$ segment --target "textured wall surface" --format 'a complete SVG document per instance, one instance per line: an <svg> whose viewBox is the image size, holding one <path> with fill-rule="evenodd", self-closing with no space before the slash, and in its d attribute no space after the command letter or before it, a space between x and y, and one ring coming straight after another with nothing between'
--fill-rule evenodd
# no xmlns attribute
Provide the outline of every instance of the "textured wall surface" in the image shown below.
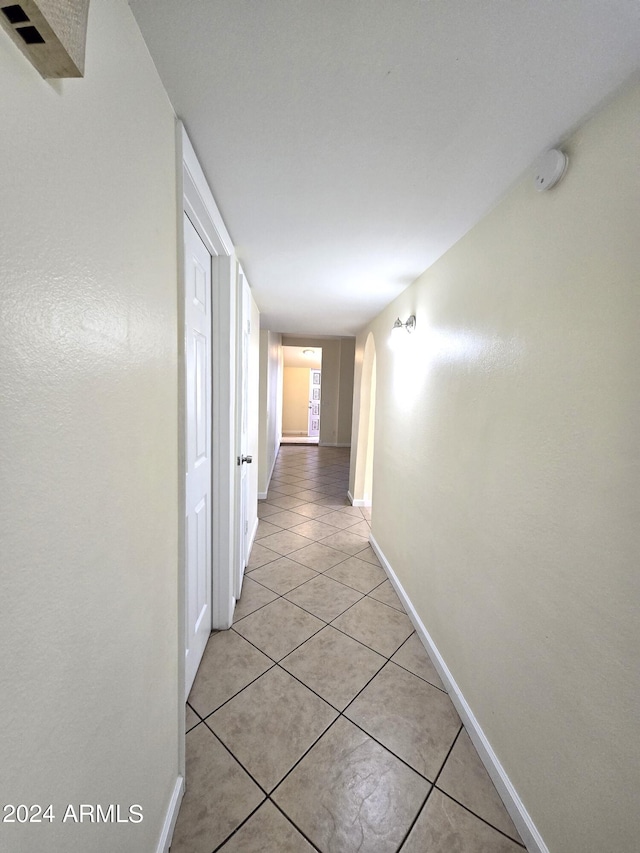
<svg viewBox="0 0 640 853"><path fill-rule="evenodd" d="M176 220L174 115L125 0L101 0L90 7L85 80L44 82L6 37L0 38L1 116L0 198L1 366L3 395L0 427L2 579L0 692L2 699L0 799L2 803L53 804L56 819L52 824L0 825L0 848L11 853L50 850L141 853L155 849L178 771L177 556ZM66 804L120 804L125 817L131 804L142 805L144 820L136 824L79 824L61 821Z"/></svg>
<svg viewBox="0 0 640 853"><path fill-rule="evenodd" d="M548 193L536 193L531 175L358 336L358 375L367 332L374 333L377 357L373 531L552 853L595 853L636 850L640 833L637 793L640 780L640 740L638 736L640 620L640 492L640 374L640 239L640 87L630 87L568 140L569 169L562 183ZM387 345L394 318L417 317L417 329L395 353Z"/></svg>
<svg viewBox="0 0 640 853"><path fill-rule="evenodd" d="M355 338L340 340L340 369L339 392L339 406L336 438L339 445L349 445L351 441L354 383Z"/></svg>

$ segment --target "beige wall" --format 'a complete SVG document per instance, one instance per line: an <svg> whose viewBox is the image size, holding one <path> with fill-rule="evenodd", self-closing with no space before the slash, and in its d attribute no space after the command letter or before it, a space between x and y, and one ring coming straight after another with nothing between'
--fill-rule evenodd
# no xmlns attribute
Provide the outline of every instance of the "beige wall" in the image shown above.
<svg viewBox="0 0 640 853"><path fill-rule="evenodd" d="M640 315L640 89L636 85L589 122L568 142L569 170L561 185L547 193L537 193L529 175L478 225L370 325L376 342L377 376L373 534L391 564L552 853L595 853L636 850L640 829L637 800L640 741L638 737L640 619L640 494L637 487L640 470L640 337L637 326ZM417 328L400 353L390 353L387 341L393 320L417 316ZM357 340L361 351L367 330Z"/></svg>
<svg viewBox="0 0 640 853"><path fill-rule="evenodd" d="M2 154L0 158L2 325L0 361L4 402L1 413L2 593L0 692L2 698L0 799L5 803L52 803L57 819L52 824L2 825L0 846L6 851L62 850L89 853L154 851L178 773L177 558L177 367L176 224L174 115L126 2L101 0L90 7L85 79L44 82L7 37L0 47ZM145 819L139 824L74 825L60 820L68 803L141 804Z"/></svg>
<svg viewBox="0 0 640 853"><path fill-rule="evenodd" d="M301 337L286 335L282 340L284 345L295 346L309 346L322 348L322 378L320 431L319 440L321 445L349 445L351 441L353 402L353 379L355 339L349 338L325 338Z"/></svg>
<svg viewBox="0 0 640 853"><path fill-rule="evenodd" d="M336 441L338 445L350 446L351 441L352 418L353 404L355 344L355 339L341 339L340 344L339 400L336 433Z"/></svg>
<svg viewBox="0 0 640 853"><path fill-rule="evenodd" d="M284 366L283 382L282 435L308 435L309 405L309 394L310 372L309 368L288 367Z"/></svg>
<svg viewBox="0 0 640 853"><path fill-rule="evenodd" d="M269 482L279 449L282 432L282 378L283 374L282 355L282 342L281 335L267 330L260 330L260 359L259 428L259 460L258 493L259 497L266 498Z"/></svg>

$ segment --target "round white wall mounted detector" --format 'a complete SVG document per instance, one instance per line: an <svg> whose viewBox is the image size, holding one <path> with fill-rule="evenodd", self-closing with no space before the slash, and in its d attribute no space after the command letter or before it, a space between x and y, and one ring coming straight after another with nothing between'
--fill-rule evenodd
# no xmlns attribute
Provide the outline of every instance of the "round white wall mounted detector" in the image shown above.
<svg viewBox="0 0 640 853"><path fill-rule="evenodd" d="M561 151L557 149L550 149L541 157L536 166L535 176L534 180L537 191L543 191L551 189L561 180L565 173L568 165L568 157Z"/></svg>

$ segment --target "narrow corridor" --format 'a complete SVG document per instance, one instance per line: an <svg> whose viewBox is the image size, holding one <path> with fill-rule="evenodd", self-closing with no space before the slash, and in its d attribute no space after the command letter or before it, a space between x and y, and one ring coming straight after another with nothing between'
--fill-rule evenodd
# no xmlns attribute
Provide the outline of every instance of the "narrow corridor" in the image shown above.
<svg viewBox="0 0 640 853"><path fill-rule="evenodd" d="M367 512L350 506L347 500L349 449L287 446L280 450L267 500L259 504L260 525L231 630L212 634L187 705L187 789L175 832L172 853L301 853L315 849L324 853L396 853L516 853L523 849L516 831L474 749L445 690L369 543Z"/></svg>

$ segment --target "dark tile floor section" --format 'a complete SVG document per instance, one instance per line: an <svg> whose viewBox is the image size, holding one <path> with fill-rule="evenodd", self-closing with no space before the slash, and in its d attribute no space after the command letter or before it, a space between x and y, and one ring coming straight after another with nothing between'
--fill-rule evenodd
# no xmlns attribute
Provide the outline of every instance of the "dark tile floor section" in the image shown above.
<svg viewBox="0 0 640 853"><path fill-rule="evenodd" d="M282 446L266 501L259 503L260 524L231 629L211 636L187 704L187 789L174 834L171 853L356 853L522 853L522 843L409 619L368 542L371 510L351 507L347 499L349 450L314 446Z"/></svg>

